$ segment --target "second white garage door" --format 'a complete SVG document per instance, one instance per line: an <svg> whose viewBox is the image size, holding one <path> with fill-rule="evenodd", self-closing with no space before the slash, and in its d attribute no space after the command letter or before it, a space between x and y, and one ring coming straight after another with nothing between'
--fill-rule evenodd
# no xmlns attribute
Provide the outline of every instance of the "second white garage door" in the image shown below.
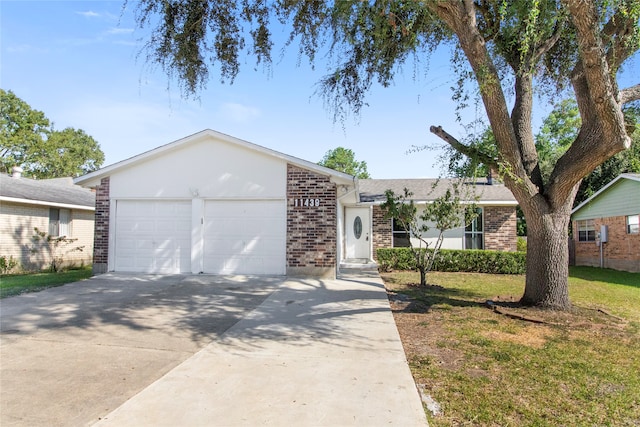
<svg viewBox="0 0 640 427"><path fill-rule="evenodd" d="M282 200L236 201L206 201L205 206L203 242L203 269L205 273L222 274L266 274L283 275L286 271L286 202Z"/></svg>

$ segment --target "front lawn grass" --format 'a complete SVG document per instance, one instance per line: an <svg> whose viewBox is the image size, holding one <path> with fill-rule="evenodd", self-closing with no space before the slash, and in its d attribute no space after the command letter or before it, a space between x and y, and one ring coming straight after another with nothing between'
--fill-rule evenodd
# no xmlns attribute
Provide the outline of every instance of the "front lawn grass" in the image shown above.
<svg viewBox="0 0 640 427"><path fill-rule="evenodd" d="M3 298L20 294L39 291L47 288L64 285L64 284L79 281L91 277L93 269L89 266L80 269L76 269L53 273L46 272L16 275L0 275L0 298Z"/></svg>
<svg viewBox="0 0 640 427"><path fill-rule="evenodd" d="M439 416L427 411L432 426L474 425L489 426L552 426L639 425L640 415L640 274L581 267L571 269L569 296L574 306L570 312L557 312L532 308L519 308L516 303L524 290L524 276L494 275L467 273L429 273L427 289L414 286L419 280L418 272L381 273L390 293L391 305L415 382L443 408ZM501 315L486 307L485 300L497 301L500 311L542 322L536 323Z"/></svg>

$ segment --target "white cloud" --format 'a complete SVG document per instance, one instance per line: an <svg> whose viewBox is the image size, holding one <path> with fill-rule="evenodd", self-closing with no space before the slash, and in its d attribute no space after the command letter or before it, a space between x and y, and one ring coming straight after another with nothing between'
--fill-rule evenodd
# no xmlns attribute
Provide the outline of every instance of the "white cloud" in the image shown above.
<svg viewBox="0 0 640 427"><path fill-rule="evenodd" d="M77 14L88 18L93 18L102 16L98 13L93 11L85 11L81 12L79 11L75 13Z"/></svg>
<svg viewBox="0 0 640 427"><path fill-rule="evenodd" d="M113 35L130 34L134 32L134 28L112 28L108 30L107 29L106 34L111 35Z"/></svg>
<svg viewBox="0 0 640 427"><path fill-rule="evenodd" d="M220 114L225 118L232 121L240 123L246 123L261 116L261 112L258 108L247 106L241 104L235 103L224 103L220 108Z"/></svg>

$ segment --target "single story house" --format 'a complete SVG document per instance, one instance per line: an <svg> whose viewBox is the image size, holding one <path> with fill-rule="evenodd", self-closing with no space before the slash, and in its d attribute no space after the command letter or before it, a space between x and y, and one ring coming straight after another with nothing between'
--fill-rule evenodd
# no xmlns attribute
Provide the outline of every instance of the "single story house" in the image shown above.
<svg viewBox="0 0 640 427"><path fill-rule="evenodd" d="M618 176L588 199L572 210L573 235L576 265L597 266L633 272L640 272L640 174L625 173Z"/></svg>
<svg viewBox="0 0 640 427"><path fill-rule="evenodd" d="M110 271L160 273L259 274L334 277L341 263L348 261L373 262L376 247L393 244L392 223L381 219L379 200L371 196L376 180L358 180L349 175L211 130L205 130L80 177L74 182L96 190L94 269L97 273ZM476 241L482 241L481 247L516 250L515 201L504 194L493 200L493 188L487 195L483 225L473 230ZM448 246L464 248L465 230L457 230L458 244ZM498 228L504 235L500 244L495 238Z"/></svg>
<svg viewBox="0 0 640 427"><path fill-rule="evenodd" d="M65 264L82 265L90 265L93 254L93 245L95 198L92 191L73 184L72 178L33 180L21 176L21 169L16 167L11 175L0 174L0 255L8 260L12 257L24 270L39 270L50 266L52 254L41 244L34 241L35 229L55 237L65 236L76 241L68 244L61 244L57 250L57 255L62 257ZM72 249L82 247L81 251Z"/></svg>
<svg viewBox="0 0 640 427"><path fill-rule="evenodd" d="M516 210L517 202L509 189L501 183L491 179L477 179L472 182L464 182L459 188L462 203L475 203L478 215L471 224L447 231L443 235L442 249L481 249L507 251L515 251L517 243L516 219ZM390 189L397 195L402 195L406 187L412 194L411 199L416 205L419 214L426 204L435 199L444 195L447 189L451 189L458 180L446 179L368 179L358 181L360 205L372 209L371 220L372 220L373 254L377 248L408 246L409 235L391 220L386 219L381 205L386 201L385 191ZM439 231L432 227L427 233L427 241L436 239ZM418 241L413 241L413 245L419 245Z"/></svg>

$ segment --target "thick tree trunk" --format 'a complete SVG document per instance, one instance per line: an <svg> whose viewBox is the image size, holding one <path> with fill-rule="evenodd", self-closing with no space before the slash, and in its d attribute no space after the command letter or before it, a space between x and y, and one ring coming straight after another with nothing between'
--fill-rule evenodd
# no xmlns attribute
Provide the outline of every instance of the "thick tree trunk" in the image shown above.
<svg viewBox="0 0 640 427"><path fill-rule="evenodd" d="M526 282L524 294L521 300L521 304L563 310L570 308L570 304L568 292L568 237L567 233L571 206L573 198L570 199L558 211L527 216L527 263ZM527 208L536 210L535 205Z"/></svg>

